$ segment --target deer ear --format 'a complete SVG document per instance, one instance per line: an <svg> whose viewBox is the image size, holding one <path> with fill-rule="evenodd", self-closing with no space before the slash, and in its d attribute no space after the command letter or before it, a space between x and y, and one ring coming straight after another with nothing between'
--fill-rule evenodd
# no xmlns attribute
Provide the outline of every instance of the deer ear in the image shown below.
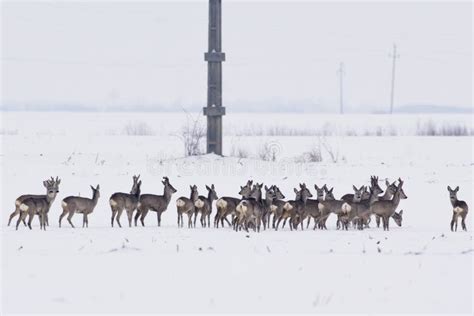
<svg viewBox="0 0 474 316"><path fill-rule="evenodd" d="M141 186L142 183L141 179L138 183L138 186Z"/></svg>
<svg viewBox="0 0 474 316"><path fill-rule="evenodd" d="M44 188L45 186L47 189L48 185L48 182L47 181L43 181Z"/></svg>
<svg viewBox="0 0 474 316"><path fill-rule="evenodd" d="M211 191L211 188L207 185L205 186L207 190Z"/></svg>
<svg viewBox="0 0 474 316"><path fill-rule="evenodd" d="M387 187L390 186L390 183L386 178L385 183Z"/></svg>
<svg viewBox="0 0 474 316"><path fill-rule="evenodd" d="M96 188L96 190L99 190L100 189L100 185L98 184Z"/></svg>
<svg viewBox="0 0 474 316"><path fill-rule="evenodd" d="M211 184L211 188L214 189L215 189L215 188L214 184Z"/></svg>
<svg viewBox="0 0 474 316"><path fill-rule="evenodd" d="M354 191L358 191L358 190L353 184L353 189Z"/></svg>
<svg viewBox="0 0 474 316"><path fill-rule="evenodd" d="M91 185L90 186L90 187L94 192L95 188Z"/></svg>
<svg viewBox="0 0 474 316"><path fill-rule="evenodd" d="M267 186L268 185L265 185L264 188L267 192L269 189Z"/></svg>
<svg viewBox="0 0 474 316"><path fill-rule="evenodd" d="M403 211L402 209L399 213L400 217L401 216L403 215Z"/></svg>
<svg viewBox="0 0 474 316"><path fill-rule="evenodd" d="M295 187L294 189L294 192L297 193L298 193L298 191Z"/></svg>
<svg viewBox="0 0 474 316"><path fill-rule="evenodd" d="M319 190L319 188L316 183L314 186L316 190Z"/></svg>
<svg viewBox="0 0 474 316"><path fill-rule="evenodd" d="M457 186L454 191L457 192L459 191L459 186Z"/></svg>
<svg viewBox="0 0 474 316"><path fill-rule="evenodd" d="M334 188L335 187L331 188L328 192L332 193Z"/></svg>
<svg viewBox="0 0 474 316"><path fill-rule="evenodd" d="M447 188L448 191L452 191L451 187L448 185Z"/></svg>

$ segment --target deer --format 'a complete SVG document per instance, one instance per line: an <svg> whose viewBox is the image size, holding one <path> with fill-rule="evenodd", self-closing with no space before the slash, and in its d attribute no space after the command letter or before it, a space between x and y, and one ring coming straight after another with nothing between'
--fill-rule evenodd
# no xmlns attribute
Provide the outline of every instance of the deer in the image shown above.
<svg viewBox="0 0 474 316"><path fill-rule="evenodd" d="M278 208L278 204L282 204L276 201L282 201L285 197L277 186L275 185L270 186L269 188L265 185L264 189L265 189L264 211L263 220L264 229L270 228L270 218L273 213L273 227L274 229L275 218L275 214Z"/></svg>
<svg viewBox="0 0 474 316"><path fill-rule="evenodd" d="M312 217L314 221L316 226L319 221L321 217L321 213L319 208L319 204L322 199L323 201L324 195L324 190L327 188L325 183L321 188L316 184L315 183L314 187L316 191L316 199L307 199L306 204L304 210L304 216L302 217L308 217L307 224L307 229L309 226Z"/></svg>
<svg viewBox="0 0 474 316"><path fill-rule="evenodd" d="M325 186L323 187L325 195L324 200L319 196L318 198L319 200L318 206L320 213L320 218L318 222L315 222L314 230L317 226L321 229L327 229L326 222L331 213L335 213L338 217L339 223L340 226L340 219L343 215L342 208L343 204L348 203L343 200L336 200L333 193L333 188L329 189Z"/></svg>
<svg viewBox="0 0 474 316"><path fill-rule="evenodd" d="M187 214L188 218L188 229L193 227L192 217L195 212L195 203L199 197L198 189L196 185L190 185L191 194L189 198L183 196L179 197L176 201L177 212L178 216L178 227L183 227L183 214Z"/></svg>
<svg viewBox="0 0 474 316"><path fill-rule="evenodd" d="M216 202L216 206L217 210L214 220L214 226L219 229L219 222L221 222L221 226L224 227L224 219L228 224L229 226L233 226L232 225L227 218L228 215L232 215L234 221L235 215L235 210L237 205L244 199L249 198L252 190L252 186L253 180L248 180L245 186L240 186L239 196L240 194L242 199L231 197L223 197L219 198Z"/></svg>
<svg viewBox="0 0 474 316"><path fill-rule="evenodd" d="M283 207L283 211L278 220L276 225L275 230L279 230L278 229L279 224L283 218L284 222L282 228L284 228L287 219L290 218L290 231L295 227L294 222L297 221L303 212L308 198L312 197L311 192L307 188L305 183L300 184L300 188L299 192L296 188L294 188L295 196L295 200L291 200L286 202Z"/></svg>
<svg viewBox="0 0 474 316"><path fill-rule="evenodd" d="M197 200L194 203L195 209L194 226L196 226L196 219L199 212L201 215L200 220L202 227L206 227L206 217L207 219L207 227L211 228L210 227L210 215L212 212L212 207L213 201L218 199L217 193L216 193L214 184L211 184L210 188L208 185L205 186L208 191L208 197L203 196L199 196Z"/></svg>
<svg viewBox="0 0 474 316"><path fill-rule="evenodd" d="M363 200L357 203L353 203L353 212L355 220L354 223L354 227L356 227L360 230L362 230L367 226L370 221L371 212L370 207L374 203L379 199L378 195L383 192L379 186L371 186L369 190L370 194L369 200Z"/></svg>
<svg viewBox="0 0 474 316"><path fill-rule="evenodd" d="M32 198L40 198L44 196L45 195L41 195L25 194L27 195L22 195L18 197L15 201L15 209L11 214L9 217L8 226L10 226L11 222L15 217L20 215L21 211L19 207L23 201L31 197ZM52 179L43 181L43 185L46 189L46 194L47 194L52 183L55 181L53 177L50 178ZM27 226L26 222L27 221L23 220L24 225ZM46 225L48 225L48 221L46 218Z"/></svg>
<svg viewBox="0 0 474 316"><path fill-rule="evenodd" d="M92 193L92 198L88 198L76 196L69 196L63 199L61 204L63 211L59 218L59 227L61 227L61 223L64 216L68 215L67 220L73 229L75 227L71 220L75 213L83 214L83 228L88 226L88 215L92 213L97 204L98 200L100 196L100 188L98 184L95 188L91 185Z"/></svg>
<svg viewBox="0 0 474 316"><path fill-rule="evenodd" d="M140 189L142 181L139 181L140 175L136 176L133 176L133 185L130 193L119 192L112 194L109 199L109 203L111 208L112 213L111 220L111 226L114 227L114 218L121 229L120 217L124 209L126 210L129 224L130 228L132 225L132 219L133 213L136 209L138 205L140 196Z"/></svg>
<svg viewBox="0 0 474 316"><path fill-rule="evenodd" d="M161 225L161 219L162 213L166 211L169 204L171 200L172 195L178 191L170 184L168 177L163 177L162 183L164 186L164 190L163 195L145 194L141 194L139 200L137 207L137 211L134 220L136 227L139 218L142 226L145 226L144 222L145 218L149 211L156 212L157 216L157 224L159 228Z"/></svg>
<svg viewBox="0 0 474 316"><path fill-rule="evenodd" d="M353 200L350 202L344 201L346 202L342 204L340 213L338 216L337 224L337 228L338 230L341 226L340 227L341 222L341 218L344 217L344 220L348 220L350 222L355 216L357 208L356 204L361 202L365 192L368 192L366 187L362 185L359 189L353 185L354 194L353 195ZM343 228L347 229L348 228L343 226ZM345 223L346 225L347 227L347 223ZM343 200L342 197L341 200Z"/></svg>
<svg viewBox="0 0 474 316"><path fill-rule="evenodd" d="M392 184L387 179L385 180L386 188L385 193L381 196L379 196L379 200L391 200L393 196L397 189L396 181L395 180ZM392 217L399 226L401 226L401 217L397 216L400 214L395 212L393 216ZM377 215L375 216L376 220L376 223L377 227L380 227L380 223L381 217Z"/></svg>
<svg viewBox="0 0 474 316"><path fill-rule="evenodd" d="M459 192L459 186L458 186L453 190L449 185L447 188L449 192L450 200L451 203L453 208L453 214L452 219L450 225L451 231L457 231L458 222L458 218L461 217L461 224L463 231L467 231L465 220L466 217L468 212L468 206L466 202L461 200L458 200L457 195L458 190Z"/></svg>
<svg viewBox="0 0 474 316"><path fill-rule="evenodd" d="M27 215L29 216L27 225L31 231L32 227L31 225L34 215L38 215L40 219L40 229L46 230L47 216L50 208L56 197L59 192L59 185L61 181L57 176L56 179L47 180L44 184L47 189L46 195L36 195L27 197L23 199L18 207L20 211L20 215L17 221L16 226L16 230L18 230L18 227L21 222L24 222Z"/></svg>
<svg viewBox="0 0 474 316"><path fill-rule="evenodd" d="M236 219L234 228L236 231L242 228L242 227L248 232L249 225L253 225L255 231L260 232L260 230L264 209L264 204L262 200L262 194L261 190L264 184L255 183L253 187L250 198L242 200L236 207Z"/></svg>
<svg viewBox="0 0 474 316"><path fill-rule="evenodd" d="M396 210L399 204L401 199L408 199L402 187L404 182L399 178L399 183L396 191L394 195L391 200L383 200L375 201L370 207L370 212L374 214L382 217L383 226L384 230L389 230L389 221L390 217L392 217Z"/></svg>

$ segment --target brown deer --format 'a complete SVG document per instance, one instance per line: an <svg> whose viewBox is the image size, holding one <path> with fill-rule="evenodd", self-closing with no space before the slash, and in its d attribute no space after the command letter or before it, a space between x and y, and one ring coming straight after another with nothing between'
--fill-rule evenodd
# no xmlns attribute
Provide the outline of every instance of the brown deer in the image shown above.
<svg viewBox="0 0 474 316"><path fill-rule="evenodd" d="M123 211L125 209L128 217L129 227L133 226L132 225L132 219L133 213L136 209L139 201L140 195L140 188L142 181L138 181L140 176L133 176L133 185L130 193L125 193L119 192L115 193L110 197L109 202L111 209L112 213L111 222L111 226L113 227L115 219L119 227L122 227L120 222L120 218Z"/></svg>
<svg viewBox="0 0 474 316"><path fill-rule="evenodd" d="M168 177L163 177L162 183L164 186L164 190L163 195L145 194L141 194L139 200L137 207L137 211L134 220L136 227L139 218L142 226L145 226L144 223L145 218L149 211L156 212L157 216L157 224L159 228L161 225L161 219L162 213L166 211L169 204L171 200L172 195L178 191L170 184Z"/></svg>
<svg viewBox="0 0 474 316"><path fill-rule="evenodd" d="M239 193L241 196L241 198L227 197L223 197L219 198L216 202L216 206L217 210L214 220L214 226L219 229L219 222L221 222L221 226L224 227L224 219L228 224L229 226L233 226L232 225L227 218L227 216L232 215L232 221L235 217L235 211L236 207L240 202L241 200L249 198L252 190L252 180L248 180L246 185L240 187L241 189Z"/></svg>
<svg viewBox="0 0 474 316"><path fill-rule="evenodd" d="M248 229L251 224L254 228L254 231L260 232L260 230L264 209L264 204L262 200L262 190L263 184L256 183L253 187L250 198L242 200L236 207L236 221L234 226L234 230L239 230L243 227L248 233Z"/></svg>
<svg viewBox="0 0 474 316"><path fill-rule="evenodd" d="M327 220L331 213L333 213L338 216L339 222L339 229L340 227L340 219L343 214L342 207L346 202L343 200L336 200L333 193L334 188L328 189L325 185L324 187L325 195L324 200L321 198L319 198L319 203L318 205L320 213L320 219L315 223L314 230L317 226L321 229L327 229L326 224ZM344 217L348 219L348 216Z"/></svg>
<svg viewBox="0 0 474 316"><path fill-rule="evenodd" d="M397 187L397 190L391 200L387 200L375 201L370 207L370 212L374 214L382 217L383 225L384 230L389 230L389 221L390 217L392 217L396 210L399 204L401 199L408 199L402 187L404 182L399 178L399 183Z"/></svg>
<svg viewBox="0 0 474 316"><path fill-rule="evenodd" d="M199 197L198 189L196 185L190 186L191 193L189 198L183 196L177 199L176 202L178 218L178 227L183 227L183 214L186 214L188 217L188 229L193 227L192 217L195 212L195 207L194 203L196 202Z"/></svg>
<svg viewBox="0 0 474 316"><path fill-rule="evenodd" d="M275 218L275 214L278 208L278 202L275 201L280 201L285 198L285 197L280 190L276 185L273 185L268 188L267 186L264 187L265 191L264 209L264 213L263 218L264 229L270 228L270 223L271 215L273 215L273 227L274 229Z"/></svg>
<svg viewBox="0 0 474 316"><path fill-rule="evenodd" d="M15 200L15 209L11 214L9 217L8 226L10 226L11 222L15 217L20 215L21 211L19 207L24 200L28 198L40 198L46 196L44 195L38 195L26 194L28 195L23 195L19 197ZM43 185L46 189L46 194L48 193L49 189L55 181L53 177L50 178L52 179L43 181ZM27 221L23 220L24 225L27 226L26 222ZM48 222L46 218L46 225L48 225Z"/></svg>
<svg viewBox="0 0 474 316"><path fill-rule="evenodd" d="M277 222L275 229L278 230L279 224L283 218L284 222L282 228L284 228L287 219L290 219L289 225L291 231L295 227L295 223L300 224L299 219L304 213L304 209L306 202L308 198L312 197L311 192L307 188L305 183L301 184L300 182L300 188L299 192L295 187L294 189L295 195L295 200L291 200L286 202L283 207L283 211ZM303 225L302 222L301 220L301 225Z"/></svg>
<svg viewBox="0 0 474 316"><path fill-rule="evenodd" d="M391 200L393 196L397 189L396 180L392 183L390 183L387 179L385 180L386 188L385 193L381 196L379 196L379 200ZM401 217L398 217L398 213L395 212L393 217L392 215L392 217L399 226L401 226ZM381 217L377 215L375 216L376 220L376 223L377 227L380 227L380 223Z"/></svg>
<svg viewBox="0 0 474 316"><path fill-rule="evenodd" d="M194 226L196 226L196 219L198 214L201 214L200 220L202 227L206 227L206 217L207 219L207 227L210 227L210 216L212 212L212 207L213 201L218 199L217 192L216 194L214 183L210 187L206 185L206 189L208 190L208 197L203 196L199 196L195 203L194 202L195 209Z"/></svg>
<svg viewBox="0 0 474 316"><path fill-rule="evenodd" d="M100 188L98 184L97 187L90 186L92 190L92 199L76 196L70 196L63 199L61 204L63 211L59 218L59 227L61 227L61 223L64 216L68 214L67 220L73 229L75 228L71 220L75 213L83 214L83 228L88 226L88 215L92 213L94 209L97 204L100 194L99 190Z"/></svg>
<svg viewBox="0 0 474 316"><path fill-rule="evenodd" d="M304 216L302 217L308 217L307 224L307 228L309 227L310 221L312 217L315 223L315 228L321 217L321 213L319 205L320 204L318 203L324 199L324 190L327 188L325 183L322 187L320 187L316 184L315 183L314 187L316 191L316 199L307 199L306 204L304 210Z"/></svg>
<svg viewBox="0 0 474 316"><path fill-rule="evenodd" d="M61 181L57 176L56 179L46 181L45 185L47 189L46 195L31 196L23 199L18 207L20 211L20 215L17 221L16 226L16 231L20 223L25 221L26 216L28 215L28 226L31 230L33 226L31 226L34 215L38 215L40 219L40 229L46 229L47 217L50 208L56 197L57 193L59 193L59 185Z"/></svg>
<svg viewBox="0 0 474 316"><path fill-rule="evenodd" d="M459 192L459 186L458 186L453 190L449 185L447 188L449 192L450 197L450 201L452 205L453 209L453 214L452 219L450 224L451 230L452 231L457 231L458 222L458 218L461 217L461 222L462 228L465 232L467 230L465 222L465 219L467 215L468 211L468 206L466 202L461 200L458 200L457 195L458 190Z"/></svg>

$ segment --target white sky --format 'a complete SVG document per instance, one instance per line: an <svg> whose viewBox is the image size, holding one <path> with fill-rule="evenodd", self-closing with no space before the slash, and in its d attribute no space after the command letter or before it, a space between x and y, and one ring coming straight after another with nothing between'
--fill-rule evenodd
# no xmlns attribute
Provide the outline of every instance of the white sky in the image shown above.
<svg viewBox="0 0 474 316"><path fill-rule="evenodd" d="M233 108L258 102L292 103L307 102L332 107L338 104L338 80L336 71L340 61L346 65L345 88L345 103L355 108L386 108L389 101L391 70L390 50L396 42L401 58L397 60L396 105L425 104L470 106L472 102L472 3L388 2L301 2L287 1L243 2L223 0L223 50L228 55L224 67L224 105ZM207 72L203 56L207 46L208 1L178 2L59 2L28 2L8 1L2 3L2 39L1 44L2 104L31 104L60 103L96 106L151 104L194 106L205 105Z"/></svg>

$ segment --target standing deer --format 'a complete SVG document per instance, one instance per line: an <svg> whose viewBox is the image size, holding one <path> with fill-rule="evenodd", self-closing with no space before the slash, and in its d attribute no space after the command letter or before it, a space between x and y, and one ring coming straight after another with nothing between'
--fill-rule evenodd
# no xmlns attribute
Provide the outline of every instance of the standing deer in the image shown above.
<svg viewBox="0 0 474 316"><path fill-rule="evenodd" d="M196 185L190 186L191 191L190 198L188 198L183 196L177 199L176 202L178 218L178 227L183 227L183 213L188 215L188 228L193 228L192 217L195 212L195 207L194 203L198 200L199 194Z"/></svg>
<svg viewBox="0 0 474 316"><path fill-rule="evenodd" d="M280 205L283 206L282 199L286 198L285 197L280 190L276 185L273 185L268 188L267 186L263 187L265 188L264 212L263 219L264 229L270 228L270 223L271 215L273 215L273 224L272 228L274 228L275 220L276 213Z"/></svg>
<svg viewBox="0 0 474 316"><path fill-rule="evenodd" d="M461 222L462 228L465 232L467 230L465 222L465 218L466 218L468 211L468 206L466 202L461 200L458 200L457 195L458 190L459 192L459 186L458 186L453 190L449 185L447 188L449 192L450 197L450 201L452 205L453 209L453 214L452 219L450 224L451 230L452 231L457 231L458 222L458 218L461 217Z"/></svg>
<svg viewBox="0 0 474 316"><path fill-rule="evenodd" d="M396 180L392 183L390 183L387 179L385 180L386 188L385 193L381 196L379 196L379 200L391 200L397 189ZM393 218L397 224L397 225L401 226L401 217L397 216L400 214L395 212ZM380 227L380 223L381 217L377 215L376 216L376 223L377 227Z"/></svg>
<svg viewBox="0 0 474 316"><path fill-rule="evenodd" d="M122 227L120 222L120 218L122 213L124 209L126 210L129 224L130 228L132 225L132 219L133 213L136 209L139 201L140 193L140 188L142 181L138 181L140 176L133 176L133 185L131 190L129 194L120 192L115 193L110 197L109 202L111 209L112 213L111 222L111 226L113 227L115 218L119 227Z"/></svg>
<svg viewBox="0 0 474 316"><path fill-rule="evenodd" d="M74 196L70 196L63 199L61 204L63 211L59 218L59 227L61 227L61 223L64 216L68 214L67 220L73 229L75 228L71 220L75 213L83 214L83 228L88 226L88 215L92 213L94 209L97 204L100 194L99 190L100 188L98 184L97 187L90 186L92 190L92 199L82 197Z"/></svg>
<svg viewBox="0 0 474 316"><path fill-rule="evenodd" d="M344 216L344 220L351 222L354 217L355 217L357 208L357 205L353 205L361 202L367 189L365 186L361 186L358 190L353 184L354 195L353 193L353 200L350 202L343 203L341 209L341 213L338 217L337 224L337 230L338 228L339 230L340 226L341 217ZM347 231L347 227L342 227L346 228Z"/></svg>
<svg viewBox="0 0 474 316"><path fill-rule="evenodd" d="M134 219L135 223L135 226L137 226L137 222L139 218L143 227L144 225L144 220L148 212L151 211L156 212L157 216L157 223L159 228L161 224L161 217L162 213L166 211L171 199L173 193L178 192L170 183L168 177L163 177L162 183L164 186L164 190L163 195L145 194L140 195L139 202L137 206L137 212Z"/></svg>
<svg viewBox="0 0 474 316"><path fill-rule="evenodd" d="M15 200L15 210L13 211L9 217L8 226L10 226L11 222L15 217L20 215L21 211L19 207L23 201L29 198L40 198L46 196L44 195L38 195L26 194L28 195L23 195L19 197ZM53 183L53 187L54 185L54 178L52 177L50 178L52 179L43 181L43 185L46 189L46 194L47 194L49 190ZM26 222L27 221L23 220L24 225L27 226ZM46 219L46 223L48 226L48 223Z"/></svg>
<svg viewBox="0 0 474 316"><path fill-rule="evenodd" d="M333 188L329 189L326 187L324 187L325 195L324 200L320 199L318 205L320 213L320 218L318 222L315 222L314 230L317 226L321 229L327 229L326 224L327 220L331 213L337 215L339 221L339 225L341 224L340 221L341 217L343 214L342 210L342 206L346 203L344 200L336 200L333 193Z"/></svg>
<svg viewBox="0 0 474 316"><path fill-rule="evenodd" d="M298 219L304 211L305 204L308 198L312 197L311 193L304 183L300 184L300 188L299 192L295 187L294 191L296 195L295 200L291 200L285 203L283 207L283 211L281 215L278 220L275 230L279 230L278 229L279 224L283 218L284 220L283 227L284 227L287 219L290 218L290 231L295 227L294 222L299 220Z"/></svg>
<svg viewBox="0 0 474 316"><path fill-rule="evenodd" d="M221 226L224 227L224 219L228 224L229 226L233 226L232 225L227 218L227 216L232 215L232 222L235 218L235 210L237 205L244 199L249 198L252 190L252 186L253 180L248 180L246 185L240 187L241 189L239 193L241 196L241 198L227 197L223 197L219 198L216 202L216 206L217 210L214 220L214 226L219 229L219 222L221 222Z"/></svg>
<svg viewBox="0 0 474 316"><path fill-rule="evenodd" d="M264 204L262 200L262 191L261 191L263 184L257 183L253 186L250 198L242 200L236 207L236 219L234 227L236 231L243 227L248 232L249 225L253 225L255 231L260 232L261 223L263 215L264 209Z"/></svg>
<svg viewBox="0 0 474 316"><path fill-rule="evenodd" d="M407 199L407 197L403 190L402 185L403 187L403 182L400 178L398 183L397 190L391 200L387 200L377 201L373 203L370 207L370 212L382 217L383 225L384 230L389 230L389 221L390 217L392 217L396 210L398 206L401 199Z"/></svg>
<svg viewBox="0 0 474 316"><path fill-rule="evenodd" d="M210 227L210 215L212 212L212 207L213 201L218 199L217 192L216 194L214 183L210 187L206 185L206 189L208 190L208 197L203 196L199 196L195 203L194 202L195 209L194 226L196 226L196 219L198 214L201 214L200 220L202 227L206 227L206 217L207 219L207 227Z"/></svg>
<svg viewBox="0 0 474 316"><path fill-rule="evenodd" d="M34 215L38 215L40 219L40 229L46 229L47 218L49 210L56 197L57 193L59 193L59 185L61 181L57 176L56 179L48 180L44 183L47 189L46 195L31 196L23 199L18 207L20 211L20 216L16 224L16 230L18 230L18 227L21 222L24 222L27 215L29 216L28 221L28 226L31 230L33 226L31 226Z"/></svg>
<svg viewBox="0 0 474 316"><path fill-rule="evenodd" d="M308 217L307 224L307 228L309 227L310 221L312 217L315 223L315 227L319 222L321 218L321 214L319 206L320 200L321 202L324 198L324 192L327 188L326 184L319 188L317 184L315 184L314 187L316 191L316 199L307 199L305 208L304 209L304 217Z"/></svg>

